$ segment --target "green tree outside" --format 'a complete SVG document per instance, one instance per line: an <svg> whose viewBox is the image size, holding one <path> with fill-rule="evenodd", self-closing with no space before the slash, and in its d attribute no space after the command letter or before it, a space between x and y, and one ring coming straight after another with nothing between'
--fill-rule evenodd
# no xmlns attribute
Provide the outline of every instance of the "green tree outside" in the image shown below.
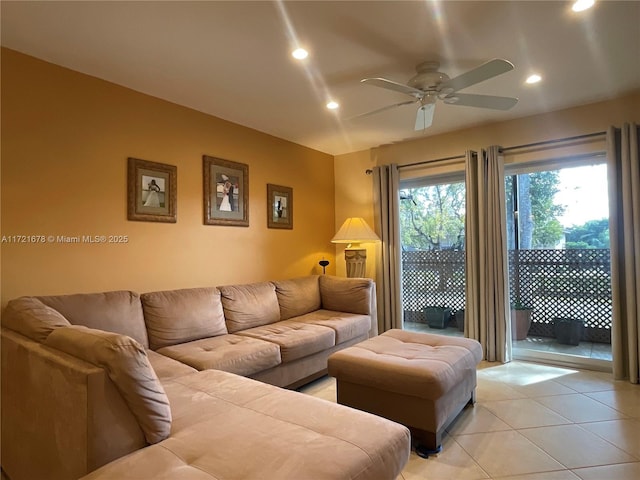
<svg viewBox="0 0 640 480"><path fill-rule="evenodd" d="M465 219L465 182L457 182L402 190L400 209L401 237L403 248L421 250L464 249ZM519 199L518 204L520 229L519 234L519 249L542 248L555 248L563 238L564 230L558 218L565 210L564 206L556 204L554 198L559 189L559 171L547 171L517 175ZM513 176L509 176L505 179L507 206L507 211L513 211ZM513 217L508 215L507 221L509 248L514 248L514 226Z"/></svg>
<svg viewBox="0 0 640 480"><path fill-rule="evenodd" d="M465 201L465 186L462 182L407 189L401 192L400 217L401 237L403 248L422 250L464 249Z"/></svg>
<svg viewBox="0 0 640 480"><path fill-rule="evenodd" d="M577 249L582 249L586 248L595 249L609 248L609 221L606 219L594 220L588 221L582 225L569 228L566 232L566 248Z"/></svg>
<svg viewBox="0 0 640 480"><path fill-rule="evenodd" d="M536 172L536 173L507 176L505 180L507 211L507 223L508 245L510 249L516 248L515 241L515 225L513 216L508 213L514 211L514 201L513 196L514 182L517 182L518 199L519 249L555 248L563 238L563 227L557 217L564 213L566 207L555 203L555 196L559 189L559 171L554 171Z"/></svg>
<svg viewBox="0 0 640 480"><path fill-rule="evenodd" d="M533 226L532 245L528 248L555 248L563 237L563 226L557 218L564 213L565 209L563 205L556 204L554 199L559 190L559 171L546 171L527 175L531 182L530 197Z"/></svg>

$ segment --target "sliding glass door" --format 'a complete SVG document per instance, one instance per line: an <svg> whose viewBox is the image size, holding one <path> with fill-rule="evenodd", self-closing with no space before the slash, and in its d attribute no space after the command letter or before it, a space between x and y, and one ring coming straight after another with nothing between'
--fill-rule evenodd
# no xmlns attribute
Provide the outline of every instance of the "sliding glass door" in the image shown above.
<svg viewBox="0 0 640 480"><path fill-rule="evenodd" d="M402 244L402 262L403 312L405 329L452 335L463 335L465 299L465 187L463 174L445 178L425 178L401 183L400 201L400 229Z"/></svg>
<svg viewBox="0 0 640 480"><path fill-rule="evenodd" d="M605 368L611 360L611 335L612 307L610 273L607 178L606 163L588 165L558 166L508 172L505 178L507 209L506 221L509 253L509 276L514 358L557 361L563 363Z"/></svg>

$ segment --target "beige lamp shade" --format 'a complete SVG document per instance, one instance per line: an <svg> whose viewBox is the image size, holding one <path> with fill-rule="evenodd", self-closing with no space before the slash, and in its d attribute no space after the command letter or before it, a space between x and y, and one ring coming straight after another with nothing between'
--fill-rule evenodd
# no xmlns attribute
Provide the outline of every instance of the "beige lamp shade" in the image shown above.
<svg viewBox="0 0 640 480"><path fill-rule="evenodd" d="M376 233L370 228L363 218L356 217L346 219L342 226L331 240L332 243L338 243L355 244L377 242L380 240Z"/></svg>
<svg viewBox="0 0 640 480"><path fill-rule="evenodd" d="M366 249L358 247L360 243L364 243L379 242L380 240L377 235L362 218L354 217L346 220L331 241L333 243L339 243L348 244L345 250L345 256L347 276L351 278L358 277L364 277L366 270Z"/></svg>

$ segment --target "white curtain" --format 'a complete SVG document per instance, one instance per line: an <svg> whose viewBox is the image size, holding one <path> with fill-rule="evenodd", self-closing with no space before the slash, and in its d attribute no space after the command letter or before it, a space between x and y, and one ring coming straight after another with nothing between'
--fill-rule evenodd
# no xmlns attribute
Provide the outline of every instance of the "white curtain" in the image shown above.
<svg viewBox="0 0 640 480"><path fill-rule="evenodd" d="M402 309L401 279L402 273L399 210L399 172L396 164L375 166L373 172L374 183L375 229L381 240L381 250L377 264L376 279L378 311L378 329L380 333L393 328L402 329L403 322Z"/></svg>
<svg viewBox="0 0 640 480"><path fill-rule="evenodd" d="M621 129L610 127L607 132L607 153L609 184L609 192L611 260L613 314L612 334L613 370L615 379L628 379L632 383L639 383L640 359L640 340L639 336L640 324L640 187L639 126L633 123L624 125Z"/></svg>
<svg viewBox="0 0 640 480"><path fill-rule="evenodd" d="M470 151L466 152L466 237L465 241L466 257L466 290L465 335L478 341L482 344L485 360L507 362L511 360L511 333L509 318L508 267L506 225L506 215L503 159L497 146L492 146L482 151L479 159L476 152Z"/></svg>

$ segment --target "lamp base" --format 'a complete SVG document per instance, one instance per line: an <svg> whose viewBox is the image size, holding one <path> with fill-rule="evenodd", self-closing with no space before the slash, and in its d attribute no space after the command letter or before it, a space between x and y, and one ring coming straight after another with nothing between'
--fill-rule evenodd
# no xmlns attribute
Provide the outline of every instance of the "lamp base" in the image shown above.
<svg viewBox="0 0 640 480"><path fill-rule="evenodd" d="M347 248L349 249L345 249L345 253L346 269L347 277L352 278L364 278L366 271L366 249L351 249Z"/></svg>

